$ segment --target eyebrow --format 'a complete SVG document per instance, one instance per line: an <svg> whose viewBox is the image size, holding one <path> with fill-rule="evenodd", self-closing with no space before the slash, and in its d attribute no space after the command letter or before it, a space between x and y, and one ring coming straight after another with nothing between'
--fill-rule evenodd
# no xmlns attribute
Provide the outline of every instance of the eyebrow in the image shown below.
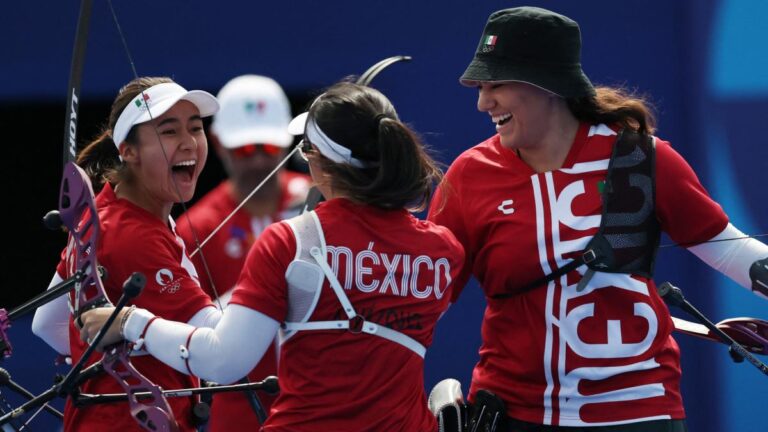
<svg viewBox="0 0 768 432"><path fill-rule="evenodd" d="M158 127L171 123L177 123L181 121L177 118L175 117L171 117L163 120L157 125ZM199 115L192 115L194 116L190 116L189 121L194 121L198 120L202 121L202 117Z"/></svg>

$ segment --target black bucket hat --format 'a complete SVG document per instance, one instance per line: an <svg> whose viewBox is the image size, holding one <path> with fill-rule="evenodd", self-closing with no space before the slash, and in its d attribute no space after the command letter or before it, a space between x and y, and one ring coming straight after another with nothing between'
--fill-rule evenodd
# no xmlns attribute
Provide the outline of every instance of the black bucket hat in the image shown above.
<svg viewBox="0 0 768 432"><path fill-rule="evenodd" d="M516 81L528 83L544 89L565 98L595 95L594 87L582 70L580 61L581 37L578 24L570 18L545 9L534 7L518 7L497 11L490 15L473 59L460 79L463 85L472 86L479 81Z"/></svg>

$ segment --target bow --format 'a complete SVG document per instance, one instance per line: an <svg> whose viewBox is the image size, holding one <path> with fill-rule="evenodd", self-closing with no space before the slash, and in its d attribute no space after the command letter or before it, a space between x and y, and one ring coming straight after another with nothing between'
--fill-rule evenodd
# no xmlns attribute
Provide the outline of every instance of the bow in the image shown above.
<svg viewBox="0 0 768 432"><path fill-rule="evenodd" d="M72 260L75 290L72 308L74 317L79 320L80 313L96 307L111 305L99 275L96 253L100 229L93 191L87 175L73 162L76 156L78 111L80 96L80 88L93 0L81 0L68 87L65 120L63 153L64 171L60 188L59 209L62 224L69 230L68 255ZM63 382L56 386L56 392L62 394L70 393L83 379L92 375L94 371L102 369L115 378L128 395L147 391L153 398L140 400L134 396L128 398L131 415L145 430L175 431L179 429L160 387L151 382L134 368L129 359L131 348L126 344L118 344L109 348L100 362L86 369L82 374L78 373L97 342L93 341L78 363ZM119 31L122 36L116 16L110 0L109 5ZM122 298L118 305L128 300ZM104 327L110 326L109 320Z"/></svg>
<svg viewBox="0 0 768 432"><path fill-rule="evenodd" d="M84 171L73 162L67 162L61 186L59 209L63 224L70 231L70 239L68 247L72 252L75 270L85 275L82 282L76 283L73 306L73 315L77 321L83 312L98 307L111 305L98 272L96 249L100 232L98 214L90 181ZM140 400L133 396L128 399L131 416L146 430L157 431L177 431L178 427L160 387L151 382L132 366L129 358L132 348L129 344L119 343L106 349L105 354L100 362L103 370L116 379L125 392L131 395L141 392L149 392L153 397L148 400ZM98 341L98 336L83 355L78 365L84 362ZM123 296L116 307L114 316L128 299ZM70 392L66 385L61 384L63 392ZM112 324L109 320L105 324L102 332ZM69 377L78 367L73 367Z"/></svg>

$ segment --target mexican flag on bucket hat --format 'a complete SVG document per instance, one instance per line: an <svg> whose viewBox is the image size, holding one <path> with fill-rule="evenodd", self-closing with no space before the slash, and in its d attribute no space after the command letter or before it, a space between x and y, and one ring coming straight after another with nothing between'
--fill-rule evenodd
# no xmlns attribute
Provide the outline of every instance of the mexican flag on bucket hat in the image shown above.
<svg viewBox="0 0 768 432"><path fill-rule="evenodd" d="M490 15L473 59L460 79L462 85L473 86L479 81L490 82L518 81L528 83L544 89L565 98L595 95L594 87L582 69L580 60L581 48L581 36L578 24L566 16L541 8L525 6L497 11Z"/></svg>

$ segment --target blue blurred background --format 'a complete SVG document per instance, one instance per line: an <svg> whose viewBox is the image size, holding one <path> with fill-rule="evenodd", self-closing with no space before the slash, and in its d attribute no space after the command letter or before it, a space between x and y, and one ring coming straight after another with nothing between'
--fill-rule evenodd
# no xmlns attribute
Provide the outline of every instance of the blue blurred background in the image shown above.
<svg viewBox="0 0 768 432"><path fill-rule="evenodd" d="M475 110L476 91L459 86L458 78L471 58L488 14L498 9L528 4L556 10L579 21L583 33L583 67L594 83L625 86L648 95L658 110L660 137L669 140L690 163L715 199L720 202L738 227L749 234L768 231L765 191L768 150L761 126L768 118L768 50L764 30L768 7L766 0L697 0L465 1L297 1L269 2L178 0L113 0L139 75L169 75L186 87L207 89L215 94L226 81L242 73L269 75L284 85L297 110L322 88L348 75L358 74L383 57L401 54L413 55L413 62L395 65L379 76L373 84L391 98L402 117L417 129L445 163L495 132L487 116ZM63 235L44 231L39 218L57 202L65 96L79 3L74 0L5 2L0 19L0 126L3 132L6 243L1 252L0 305L9 309L46 288L64 240ZM768 379L748 364L733 364L724 346L676 335L682 349L684 395L690 431L766 431L765 421L759 418L767 406ZM95 0L82 87L80 139L91 137L106 118L113 96L133 76L105 0ZM768 303L751 295L679 248L664 248L659 252L657 282L668 280L681 287L689 299L715 321L734 316L768 317ZM441 320L432 350L427 355L425 378L427 387L446 377L457 377L467 389L480 341L479 326L485 304L479 289L472 285ZM53 352L29 334L29 318L15 323L10 333L17 351L0 365L12 373L12 378L38 392L51 385ZM215 160L197 192L201 195L222 177ZM32 425L34 430L55 430L60 424L44 413Z"/></svg>

